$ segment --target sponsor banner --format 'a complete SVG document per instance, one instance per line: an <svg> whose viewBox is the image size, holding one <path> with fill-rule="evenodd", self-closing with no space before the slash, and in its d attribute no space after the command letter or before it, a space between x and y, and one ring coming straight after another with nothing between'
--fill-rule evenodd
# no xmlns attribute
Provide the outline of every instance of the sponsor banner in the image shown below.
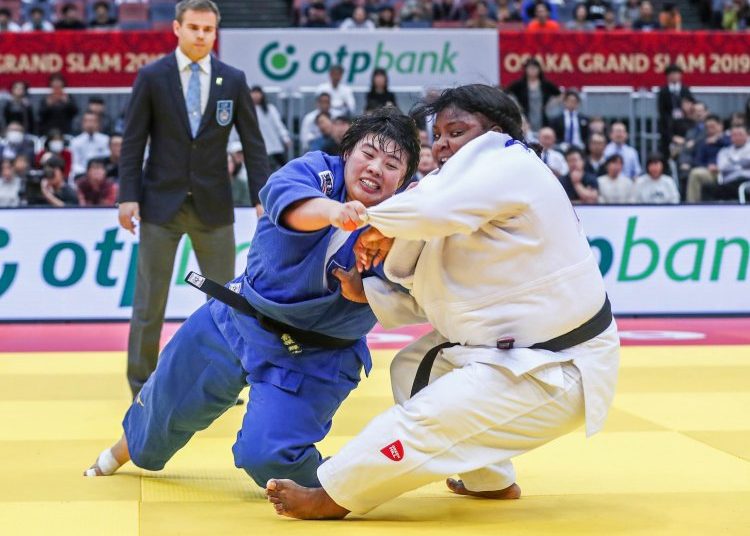
<svg viewBox="0 0 750 536"><path fill-rule="evenodd" d="M326 30L240 30L226 29L220 33L219 40L222 60L245 71L251 84L293 87L317 85L328 80L327 71L332 65L339 64L344 67L344 82L357 86L369 86L372 69L379 67L388 71L390 86L446 86L472 82L498 83L497 31L493 30L437 30L361 31Z"/></svg>
<svg viewBox="0 0 750 536"><path fill-rule="evenodd" d="M131 87L139 68L174 50L177 42L171 31L58 31L54 32L12 33L6 32L0 33L0 87L9 87L13 81L23 80L33 87L48 87L48 77L54 73L62 73L69 87Z"/></svg>
<svg viewBox="0 0 750 536"><path fill-rule="evenodd" d="M750 255L750 219L747 206L642 206L576 207L577 212L584 226L604 277L614 310L617 314L693 314L750 313L750 281L748 274ZM118 227L115 209L4 209L0 214L0 320L89 319L126 319L130 317L135 279L137 239ZM183 240L178 250L167 309L168 318L184 318L204 302L204 295L183 282L186 273L191 270L199 271L189 243ZM235 230L237 241L236 273L242 273L255 224L254 209L238 209Z"/></svg>
<svg viewBox="0 0 750 536"><path fill-rule="evenodd" d="M750 34L726 32L578 32L544 33L506 32L502 31L499 38L500 56L500 79L504 86L521 77L524 63L529 56L538 57L549 80L563 86L623 86L644 87L659 86L665 84L664 71L671 62L679 65L685 72L685 83L694 86L750 86Z"/></svg>
<svg viewBox="0 0 750 536"><path fill-rule="evenodd" d="M5 209L0 211L0 321L56 319L130 319L136 275L137 238L118 226L116 209ZM183 279L190 270L200 271L189 240L184 237L178 247L166 313L167 318L184 319L205 301L205 294L186 284ZM255 210L247 208L235 210L236 273L243 273L256 222Z"/></svg>
<svg viewBox="0 0 750 536"><path fill-rule="evenodd" d="M748 262L750 258L750 211L745 205L702 206L644 206L576 207L594 252L598 256L600 268L615 312L621 314L750 313L750 280L748 276Z"/></svg>

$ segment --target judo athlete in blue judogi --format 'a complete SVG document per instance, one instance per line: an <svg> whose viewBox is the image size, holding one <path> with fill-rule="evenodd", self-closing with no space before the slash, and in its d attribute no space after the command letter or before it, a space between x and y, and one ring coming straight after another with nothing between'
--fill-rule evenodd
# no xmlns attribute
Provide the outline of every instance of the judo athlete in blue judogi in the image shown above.
<svg viewBox="0 0 750 536"><path fill-rule="evenodd" d="M84 474L88 476L110 475L130 459L138 467L159 471L188 440L235 404L238 394L248 383L252 386L246 412L233 449L235 465L245 470L261 487L272 476L282 475L311 487L319 485L316 473L322 457L313 444L323 439L330 429L334 413L360 380L360 370L370 371L371 361L365 337L377 321L367 303L357 303L342 295L340 279L351 279L355 264L353 245L361 231L350 231L370 207L393 195L405 178L413 175L419 159L418 133L412 120L391 107L356 120L342 142L342 157L313 152L294 160L273 175L260 194L267 214L259 222L244 274L230 284L259 313L253 317L213 298L191 315L162 351L157 367L125 415L122 439L104 451ZM289 332L312 336L321 346L299 343Z"/></svg>

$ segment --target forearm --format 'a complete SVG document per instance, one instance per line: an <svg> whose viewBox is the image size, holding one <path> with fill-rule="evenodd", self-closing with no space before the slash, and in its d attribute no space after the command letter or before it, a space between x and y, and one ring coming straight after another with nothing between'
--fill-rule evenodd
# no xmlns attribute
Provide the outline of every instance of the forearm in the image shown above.
<svg viewBox="0 0 750 536"><path fill-rule="evenodd" d="M294 203L285 210L281 216L281 221L284 226L290 229L298 231L314 231L319 230L331 225L330 218L331 211L337 207L340 203L327 198L309 198Z"/></svg>

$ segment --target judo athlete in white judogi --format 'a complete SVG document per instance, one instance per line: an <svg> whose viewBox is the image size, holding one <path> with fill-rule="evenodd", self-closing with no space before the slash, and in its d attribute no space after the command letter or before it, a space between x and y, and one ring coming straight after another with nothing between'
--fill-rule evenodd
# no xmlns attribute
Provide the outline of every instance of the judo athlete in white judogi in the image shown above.
<svg viewBox="0 0 750 536"><path fill-rule="evenodd" d="M447 479L448 486L454 493L500 499L518 498L520 493L511 459L569 432L584 423L588 436L601 430L614 394L619 358L619 340L598 267L583 230L560 183L535 153L519 142L521 118L516 106L499 89L475 84L448 90L427 110L436 113L434 155L441 168L426 177L414 188L366 211L372 228L360 239L371 256L388 250L390 240L377 236L397 237L385 261L385 273L392 283L372 278L364 279L364 294L384 327L427 320L435 330L398 353L390 368L396 405L370 422L364 430L317 470L322 489L304 488L289 480L271 479L266 491L278 514L307 519L340 518L351 512L361 514L412 489L457 474L461 479ZM443 343L452 344L439 350L426 387L411 395L419 364L428 351ZM356 284L346 291L362 292Z"/></svg>
<svg viewBox="0 0 750 536"><path fill-rule="evenodd" d="M413 121L391 107L355 121L342 143L342 157L313 152L294 160L273 175L260 193L267 214L259 221L245 273L230 285L241 297L227 291L244 309L211 299L188 318L162 352L157 367L125 415L122 438L110 449L106 449L84 474L91 476L110 475L129 459L142 469L159 470L192 436L234 405L241 390L250 382L251 390L247 411L233 448L235 465L245 470L260 486L279 472L312 486L318 484L316 471L322 458L315 445L329 432L335 411L359 381L361 368L368 372L372 363L364 337L377 320L364 299L354 303L342 295L338 278L355 265L353 246L360 231L352 231L367 208L389 197L416 169L419 155L418 132Z"/></svg>

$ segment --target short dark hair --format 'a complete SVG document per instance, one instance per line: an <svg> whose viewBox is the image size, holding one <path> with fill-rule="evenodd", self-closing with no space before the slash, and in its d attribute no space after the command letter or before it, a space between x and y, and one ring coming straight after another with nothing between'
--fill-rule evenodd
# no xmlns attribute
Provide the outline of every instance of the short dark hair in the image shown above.
<svg viewBox="0 0 750 536"><path fill-rule="evenodd" d="M579 92L573 89L566 89L563 95L564 100L571 96L575 97L580 103L581 99Z"/></svg>
<svg viewBox="0 0 750 536"><path fill-rule="evenodd" d="M98 104L105 105L105 101L102 97L94 96L93 96L88 99L88 104Z"/></svg>
<svg viewBox="0 0 750 536"><path fill-rule="evenodd" d="M664 159L663 155L658 152L654 152L649 154L646 161L646 165L647 167L652 163L656 162L663 163Z"/></svg>
<svg viewBox="0 0 750 536"><path fill-rule="evenodd" d="M523 142L522 118L520 109L513 99L497 87L483 84L470 84L444 90L434 101L420 103L412 113L419 118L437 114L450 107L455 107L470 113L480 114L501 128L503 132L515 139Z"/></svg>
<svg viewBox="0 0 750 536"><path fill-rule="evenodd" d="M623 164L623 159L621 155L615 153L611 155L605 160L604 164L605 170L609 164L613 162L618 161Z"/></svg>
<svg viewBox="0 0 750 536"><path fill-rule="evenodd" d="M99 165L105 168L106 168L107 162L105 159L99 158L92 158L88 160L86 169L89 170L92 166Z"/></svg>
<svg viewBox="0 0 750 536"><path fill-rule="evenodd" d="M581 158L584 158L584 153L580 148L575 146L571 146L565 151L564 155L566 159L570 156L574 154L577 154L581 156Z"/></svg>
<svg viewBox="0 0 750 536"><path fill-rule="evenodd" d="M182 0L175 5L175 20L181 23L185 12L189 10L208 12L213 12L216 16L218 25L221 19L220 12L217 4L210 0Z"/></svg>
<svg viewBox="0 0 750 536"><path fill-rule="evenodd" d="M671 64L666 67L665 71L665 75L668 75L674 73L683 73L683 70L677 65L675 64Z"/></svg>
<svg viewBox="0 0 750 536"><path fill-rule="evenodd" d="M722 125L722 120L718 115L714 114L710 114L704 119L704 123L708 121L713 121Z"/></svg>
<svg viewBox="0 0 750 536"><path fill-rule="evenodd" d="M56 155L52 155L44 162L44 167L48 167L59 170L64 172L65 168L65 161L60 157Z"/></svg>
<svg viewBox="0 0 750 536"><path fill-rule="evenodd" d="M342 139L340 146L340 153L344 161L349 157L357 144L368 135L373 135L381 150L390 150L389 144L396 143L394 152L397 157L405 156L407 167L403 180L412 177L416 171L419 161L420 146L418 129L414 120L394 107L387 106L376 110L371 113L356 118Z"/></svg>
<svg viewBox="0 0 750 536"><path fill-rule="evenodd" d="M104 7L108 10L110 10L110 4L108 1L102 0L98 0L100 1L95 2L93 6L94 11L100 7Z"/></svg>
<svg viewBox="0 0 750 536"><path fill-rule="evenodd" d="M4 7L0 7L0 15L4 15L10 18L11 16L11 12L9 8Z"/></svg>

